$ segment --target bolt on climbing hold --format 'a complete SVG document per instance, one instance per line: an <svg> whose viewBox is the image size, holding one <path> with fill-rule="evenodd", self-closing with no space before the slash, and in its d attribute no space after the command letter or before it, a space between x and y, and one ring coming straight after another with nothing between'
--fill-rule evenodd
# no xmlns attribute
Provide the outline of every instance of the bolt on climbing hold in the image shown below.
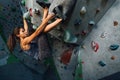
<svg viewBox="0 0 120 80"><path fill-rule="evenodd" d="M23 17L26 19L30 18L30 14L31 13L27 12L23 14Z"/></svg>
<svg viewBox="0 0 120 80"><path fill-rule="evenodd" d="M21 4L25 6L25 0L22 0L21 3Z"/></svg>
<svg viewBox="0 0 120 80"><path fill-rule="evenodd" d="M29 9L30 16L33 16L33 12L34 13L32 8Z"/></svg>
<svg viewBox="0 0 120 80"><path fill-rule="evenodd" d="M106 66L105 62L103 61L99 61L98 64L103 67Z"/></svg>
<svg viewBox="0 0 120 80"><path fill-rule="evenodd" d="M115 60L116 57L115 56L111 56L111 59L114 60Z"/></svg>
<svg viewBox="0 0 120 80"><path fill-rule="evenodd" d="M87 11L85 6L83 6L80 11L80 14L84 15Z"/></svg>
<svg viewBox="0 0 120 80"><path fill-rule="evenodd" d="M105 32L101 33L101 37L100 35L101 38L105 38L107 33Z"/></svg>
<svg viewBox="0 0 120 80"><path fill-rule="evenodd" d="M65 42L70 43L76 43L78 39L76 36L69 31L67 30L65 30L64 39Z"/></svg>
<svg viewBox="0 0 120 80"><path fill-rule="evenodd" d="M82 30L81 35L81 36L85 36L87 33L87 31L86 30Z"/></svg>
<svg viewBox="0 0 120 80"><path fill-rule="evenodd" d="M96 52L97 52L99 48L99 44L97 42L93 41L91 42L91 46L95 53Z"/></svg>
<svg viewBox="0 0 120 80"><path fill-rule="evenodd" d="M39 27L35 25L34 25L31 27L35 30Z"/></svg>
<svg viewBox="0 0 120 80"><path fill-rule="evenodd" d="M113 24L115 26L119 25L118 24L118 21L114 21Z"/></svg>
<svg viewBox="0 0 120 80"><path fill-rule="evenodd" d="M81 45L81 48L86 49L86 46L85 45Z"/></svg>
<svg viewBox="0 0 120 80"><path fill-rule="evenodd" d="M40 15L40 13L39 9L33 9L32 14Z"/></svg>
<svg viewBox="0 0 120 80"><path fill-rule="evenodd" d="M100 8L97 8L96 10L96 14L98 14L100 12Z"/></svg>
<svg viewBox="0 0 120 80"><path fill-rule="evenodd" d="M61 58L61 62L66 65L69 63L72 55L72 51L74 50L70 49L67 49L69 50L66 50L62 53Z"/></svg>
<svg viewBox="0 0 120 80"><path fill-rule="evenodd" d="M90 20L88 24L91 26L95 25L95 22L91 20L91 22Z"/></svg>
<svg viewBox="0 0 120 80"><path fill-rule="evenodd" d="M120 47L119 46L118 44L114 44L110 45L109 49L110 47L110 50L116 50Z"/></svg>

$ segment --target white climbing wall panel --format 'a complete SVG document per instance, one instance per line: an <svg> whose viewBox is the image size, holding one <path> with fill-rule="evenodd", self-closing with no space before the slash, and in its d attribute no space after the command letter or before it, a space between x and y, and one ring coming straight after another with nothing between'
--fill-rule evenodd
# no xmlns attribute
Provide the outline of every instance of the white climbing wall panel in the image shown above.
<svg viewBox="0 0 120 80"><path fill-rule="evenodd" d="M116 44L120 45L120 24L119 24L116 26L113 25L114 21L118 21L118 23L120 22L120 18L119 15L120 11L118 11L118 9L120 6L120 1L118 0L113 4L113 5L107 12L104 16L98 23L96 26L89 35L84 41L83 44L84 42L85 49L81 49L81 57L84 62L83 67L83 79L86 80L97 80L109 75L113 74L117 72L120 72L120 48L119 48L115 51L111 51L109 48L110 45L112 44ZM94 52L91 47L91 41L95 41L98 42L99 46L98 52ZM103 67L98 64L99 61L101 61L105 62L106 66ZM104 38L101 38L101 35L104 31L106 34ZM115 59L113 60L110 58L113 56L115 56ZM110 79L113 80L115 79ZM119 80L118 78L117 80Z"/></svg>

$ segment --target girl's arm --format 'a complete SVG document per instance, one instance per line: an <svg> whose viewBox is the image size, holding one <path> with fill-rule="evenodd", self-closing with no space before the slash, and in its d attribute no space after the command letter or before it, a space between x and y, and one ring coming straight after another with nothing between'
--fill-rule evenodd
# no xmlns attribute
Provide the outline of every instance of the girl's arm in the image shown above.
<svg viewBox="0 0 120 80"><path fill-rule="evenodd" d="M27 22L25 18L23 18L24 25L24 29L27 34L28 32L28 26Z"/></svg>
<svg viewBox="0 0 120 80"><path fill-rule="evenodd" d="M42 32L43 32L43 31L47 24L49 20L45 19L44 20L41 24L36 30L35 32L30 35L30 36L25 38L24 40L24 44L28 44L37 36Z"/></svg>
<svg viewBox="0 0 120 80"><path fill-rule="evenodd" d="M34 33L25 39L26 43L27 44L28 44L37 36L42 32L43 32L43 31L47 26L48 28L44 31L49 31L50 30L59 24L62 20L63 19L57 19L53 22L52 23L47 25L47 22L50 20L48 19L49 20L45 19L42 24L38 27Z"/></svg>

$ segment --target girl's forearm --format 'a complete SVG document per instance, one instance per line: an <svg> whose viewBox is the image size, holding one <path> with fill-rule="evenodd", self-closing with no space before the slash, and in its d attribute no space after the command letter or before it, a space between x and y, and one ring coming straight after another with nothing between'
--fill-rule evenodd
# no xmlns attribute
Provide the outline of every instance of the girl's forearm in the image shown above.
<svg viewBox="0 0 120 80"><path fill-rule="evenodd" d="M28 25L26 20L25 19L24 17L23 19L25 32L29 33L28 32Z"/></svg>

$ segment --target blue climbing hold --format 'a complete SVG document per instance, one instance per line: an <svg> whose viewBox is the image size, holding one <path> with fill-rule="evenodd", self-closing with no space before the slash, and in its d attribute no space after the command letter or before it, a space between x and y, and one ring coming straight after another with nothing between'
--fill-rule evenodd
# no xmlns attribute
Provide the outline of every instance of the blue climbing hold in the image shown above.
<svg viewBox="0 0 120 80"><path fill-rule="evenodd" d="M119 45L115 44L112 45L111 44L109 48L112 50L117 50L119 47Z"/></svg>
<svg viewBox="0 0 120 80"><path fill-rule="evenodd" d="M107 65L102 61L97 62L99 63L99 65L103 67Z"/></svg>

